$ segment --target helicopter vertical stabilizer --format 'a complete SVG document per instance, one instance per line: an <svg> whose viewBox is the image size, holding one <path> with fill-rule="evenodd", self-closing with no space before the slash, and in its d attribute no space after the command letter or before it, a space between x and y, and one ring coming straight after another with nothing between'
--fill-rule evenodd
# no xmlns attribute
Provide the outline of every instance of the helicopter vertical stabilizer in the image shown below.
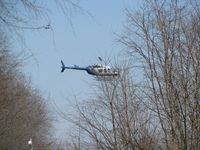
<svg viewBox="0 0 200 150"><path fill-rule="evenodd" d="M64 72L65 68L66 68L63 61L61 59L61 64L62 64L61 68L61 72Z"/></svg>

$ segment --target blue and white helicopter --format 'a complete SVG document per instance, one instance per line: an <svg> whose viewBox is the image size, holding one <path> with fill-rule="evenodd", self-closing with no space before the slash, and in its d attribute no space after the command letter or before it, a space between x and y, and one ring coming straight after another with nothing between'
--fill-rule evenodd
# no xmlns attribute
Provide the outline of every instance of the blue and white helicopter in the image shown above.
<svg viewBox="0 0 200 150"><path fill-rule="evenodd" d="M76 65L75 65L72 67L65 66L64 62L61 59L61 72L64 72L66 68L67 69L82 70L87 72L88 74L93 75L97 77L105 76L103 77L111 76L115 77L119 76L119 71L116 69L109 67L111 66L101 64L97 64L85 67L80 67ZM101 57L99 57L99 60L102 61Z"/></svg>

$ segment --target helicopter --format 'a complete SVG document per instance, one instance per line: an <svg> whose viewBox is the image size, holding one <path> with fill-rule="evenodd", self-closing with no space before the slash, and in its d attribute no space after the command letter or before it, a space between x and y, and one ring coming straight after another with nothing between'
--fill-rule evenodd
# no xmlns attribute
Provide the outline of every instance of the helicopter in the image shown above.
<svg viewBox="0 0 200 150"><path fill-rule="evenodd" d="M72 67L65 66L64 62L61 59L61 72L64 72L66 68L67 69L82 70L87 72L88 74L98 77L100 77L105 76L103 77L111 76L115 77L119 76L119 71L116 69L109 67L111 66L101 64L97 64L85 67L80 67L76 65L75 65ZM102 61L101 57L99 57L99 60Z"/></svg>

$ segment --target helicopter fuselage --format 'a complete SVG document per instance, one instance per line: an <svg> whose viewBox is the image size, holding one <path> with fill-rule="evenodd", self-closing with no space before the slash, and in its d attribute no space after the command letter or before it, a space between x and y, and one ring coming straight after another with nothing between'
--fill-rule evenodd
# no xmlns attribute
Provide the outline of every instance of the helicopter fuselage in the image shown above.
<svg viewBox="0 0 200 150"><path fill-rule="evenodd" d="M113 69L108 66L98 65L100 66L96 65L94 66L90 66L86 68L87 73L92 75L99 76L117 76L119 74L118 71L117 71Z"/></svg>

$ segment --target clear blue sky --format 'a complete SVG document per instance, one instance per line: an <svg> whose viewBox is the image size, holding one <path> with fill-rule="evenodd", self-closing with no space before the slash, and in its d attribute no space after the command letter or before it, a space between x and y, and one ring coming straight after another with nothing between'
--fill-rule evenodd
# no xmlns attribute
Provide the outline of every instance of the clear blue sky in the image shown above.
<svg viewBox="0 0 200 150"><path fill-rule="evenodd" d="M140 0L82 0L79 5L85 10L91 13L92 17L82 11L74 12L71 19L73 24L73 28L67 21L61 11L58 11L57 7L48 1L49 15L53 32L51 30L29 31L24 32L27 45L34 56L34 57L29 60L25 67L25 73L29 76L31 76L32 82L35 86L41 90L43 95L47 98L49 95L51 99L48 103L52 108L52 100L61 108L60 109L64 111L68 110L68 105L65 98L72 99L74 95L75 95L84 100L92 91L90 84L96 84L94 78L83 71L66 70L64 73L60 73L60 60L62 59L66 65L72 65L87 66L96 63L98 60L98 56L107 57L117 56L121 50L119 44L115 42L116 37L113 33L122 33L126 18L124 12L125 7L129 7L137 8ZM65 127L63 122L59 120L55 125L57 136L64 132Z"/></svg>

